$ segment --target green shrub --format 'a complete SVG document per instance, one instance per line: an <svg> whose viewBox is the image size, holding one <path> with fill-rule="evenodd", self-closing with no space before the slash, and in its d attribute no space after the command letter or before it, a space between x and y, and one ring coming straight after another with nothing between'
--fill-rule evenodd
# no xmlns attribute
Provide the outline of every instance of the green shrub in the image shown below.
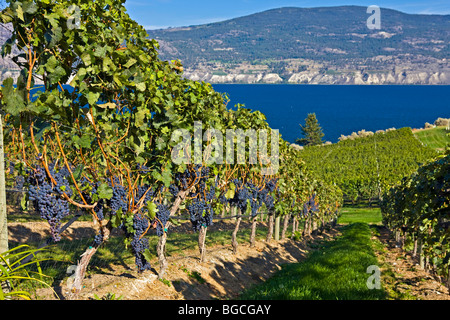
<svg viewBox="0 0 450 320"><path fill-rule="evenodd" d="M1 287L0 296L0 300L22 299L31 300L31 291L33 287L29 287L30 282L33 286L36 284L42 284L48 287L48 284L42 280L44 276L40 264L44 259L39 260L35 258L28 262L25 259L30 255L34 255L36 251L25 245L21 245L0 254L0 281ZM31 271L34 266L38 271Z"/></svg>

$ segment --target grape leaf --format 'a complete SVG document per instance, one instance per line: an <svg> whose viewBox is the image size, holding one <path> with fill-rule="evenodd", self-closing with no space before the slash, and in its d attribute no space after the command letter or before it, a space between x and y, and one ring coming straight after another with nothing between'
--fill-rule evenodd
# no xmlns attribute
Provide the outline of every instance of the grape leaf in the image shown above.
<svg viewBox="0 0 450 320"><path fill-rule="evenodd" d="M104 183L102 183L99 187L97 191L100 199L105 199L109 200L112 198L113 194L113 190L108 184Z"/></svg>
<svg viewBox="0 0 450 320"><path fill-rule="evenodd" d="M147 208L149 216L149 217L152 221L156 216L156 214L158 211L156 204L150 201L147 204Z"/></svg>

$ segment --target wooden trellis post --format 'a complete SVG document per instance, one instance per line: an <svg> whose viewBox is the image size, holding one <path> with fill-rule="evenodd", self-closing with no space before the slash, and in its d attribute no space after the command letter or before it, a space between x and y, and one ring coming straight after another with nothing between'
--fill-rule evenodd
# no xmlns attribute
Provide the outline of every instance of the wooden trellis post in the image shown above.
<svg viewBox="0 0 450 320"><path fill-rule="evenodd" d="M3 135L3 127L1 115L0 116L0 253L2 253L9 250L8 241L7 214L6 200L5 179L5 169L4 158Z"/></svg>
<svg viewBox="0 0 450 320"><path fill-rule="evenodd" d="M8 241L7 213L6 202L5 175L4 155L3 136L3 127L2 118L0 114L0 254L1 254L9 250ZM0 288L3 292L7 292L11 289L8 281L0 283Z"/></svg>

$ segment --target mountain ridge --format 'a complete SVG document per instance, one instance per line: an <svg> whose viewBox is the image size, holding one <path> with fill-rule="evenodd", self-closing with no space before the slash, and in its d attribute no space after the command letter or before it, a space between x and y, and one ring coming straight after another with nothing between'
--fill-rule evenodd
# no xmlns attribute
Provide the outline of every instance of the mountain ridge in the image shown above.
<svg viewBox="0 0 450 320"><path fill-rule="evenodd" d="M200 25L156 30L148 30L149 36L159 41L161 46L159 51L162 58L168 60L179 59L185 65L185 76L194 80L200 80L216 83L283 83L348 84L450 84L450 67L448 61L450 54L450 15L410 14L387 8L381 8L381 30L368 30L366 22L370 15L366 12L367 8L359 6L338 6L334 7L300 8L290 7L278 8L228 20Z"/></svg>

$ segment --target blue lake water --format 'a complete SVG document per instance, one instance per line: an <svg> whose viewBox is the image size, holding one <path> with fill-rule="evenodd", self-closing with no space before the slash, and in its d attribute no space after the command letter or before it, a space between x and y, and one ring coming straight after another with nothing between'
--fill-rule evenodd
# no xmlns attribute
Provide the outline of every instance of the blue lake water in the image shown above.
<svg viewBox="0 0 450 320"><path fill-rule="evenodd" d="M325 134L324 140L333 142L337 142L341 134L348 135L363 129L370 131L407 127L420 128L424 126L425 122L433 123L438 117L450 118L450 86L425 86L381 85L360 86L354 85L306 85L236 84L217 84L213 86L216 91L228 94L230 99L229 107L233 108L238 103L244 104L248 108L260 111L266 115L269 125L275 129L279 129L282 136L286 141L292 142L301 137L300 124L304 124L305 119L309 113L315 113L320 124Z"/></svg>

